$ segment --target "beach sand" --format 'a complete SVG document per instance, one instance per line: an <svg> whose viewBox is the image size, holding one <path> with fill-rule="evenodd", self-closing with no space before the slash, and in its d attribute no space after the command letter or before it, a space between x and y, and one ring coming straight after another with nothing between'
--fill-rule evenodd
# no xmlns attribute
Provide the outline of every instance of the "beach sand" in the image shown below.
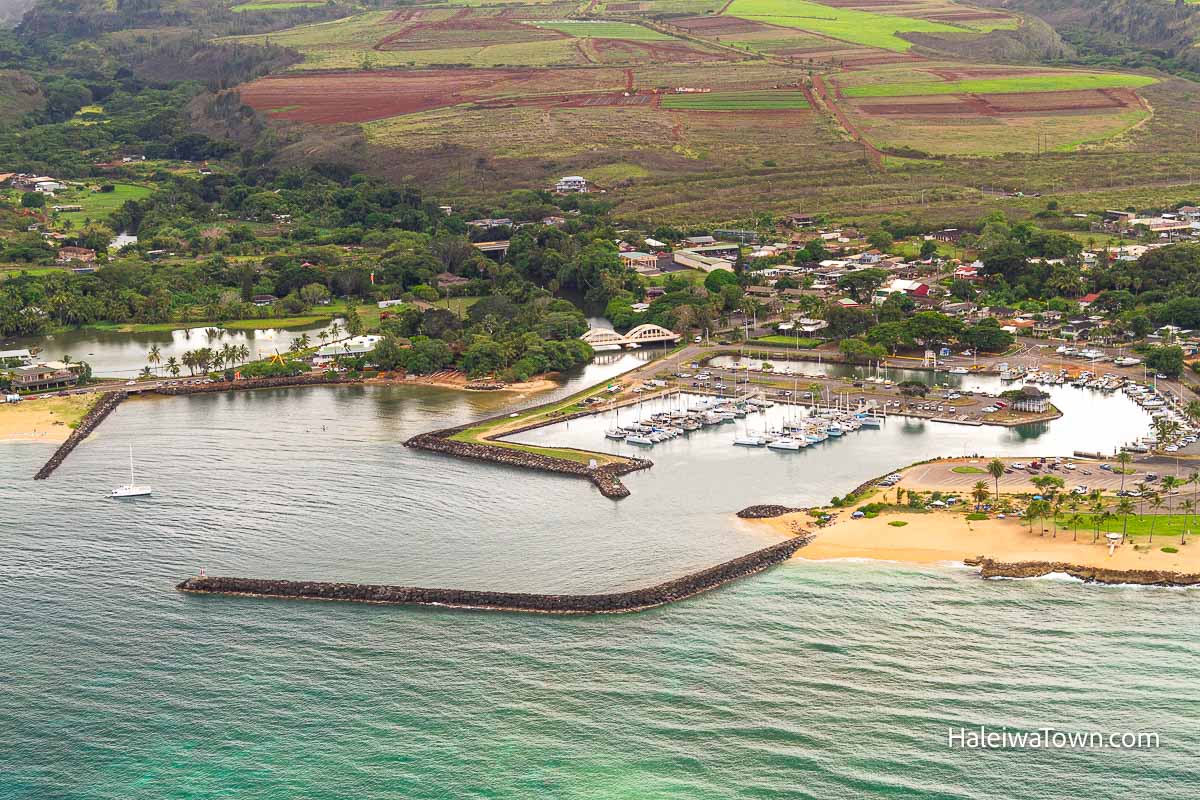
<svg viewBox="0 0 1200 800"><path fill-rule="evenodd" d="M782 535L793 536L800 529L811 529L817 536L813 542L797 552L795 558L813 560L857 558L926 564L962 561L967 558L982 556L1005 562L1032 561L1064 562L1084 566L1097 566L1115 569L1142 569L1200 573L1200 539L1181 547L1176 537L1157 538L1152 546L1136 551L1132 544L1120 545L1110 557L1102 534L1099 543L1092 544L1092 532L1081 529L1075 542L1070 530L1060 529L1054 539L1048 529L1044 537L1039 535L1037 525L1032 535L1025 523L1016 519L968 521L961 512L905 513L885 514L873 519L851 520L847 511L839 520L824 528L811 528L812 518L803 512L749 523L753 526L765 526ZM1160 551L1163 546L1177 547L1180 552L1172 554ZM888 524L896 520L908 522L902 528Z"/></svg>
<svg viewBox="0 0 1200 800"><path fill-rule="evenodd" d="M458 390L475 391L466 388L471 381L463 373L455 372L448 375L443 373L436 377L432 376L380 377L368 379L366 384L383 385L405 385L418 384ZM560 384L543 376L526 382L507 383L504 388L489 391L508 393L522 396L557 388Z"/></svg>
<svg viewBox="0 0 1200 800"><path fill-rule="evenodd" d="M68 438L72 430L71 424L78 421L97 400L102 395L94 394L24 400L17 403L0 405L0 442L13 441L30 441L60 443Z"/></svg>

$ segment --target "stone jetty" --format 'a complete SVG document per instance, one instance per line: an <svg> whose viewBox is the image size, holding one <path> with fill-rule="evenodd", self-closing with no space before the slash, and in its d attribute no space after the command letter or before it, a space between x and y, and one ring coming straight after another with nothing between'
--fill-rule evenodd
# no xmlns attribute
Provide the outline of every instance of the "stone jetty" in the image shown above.
<svg viewBox="0 0 1200 800"><path fill-rule="evenodd" d="M186 593L288 599L308 599L383 604L441 606L453 608L559 614L625 613L645 610L679 601L762 571L786 560L812 539L811 535L798 536L709 568L650 587L617 593L572 595L519 593L364 584L276 580L232 577L202 576L190 578L177 585L178 590Z"/></svg>
<svg viewBox="0 0 1200 800"><path fill-rule="evenodd" d="M46 480L80 443L89 436L128 395L123 391L104 393L97 402L84 416L69 436L34 476L34 480Z"/></svg>
<svg viewBox="0 0 1200 800"><path fill-rule="evenodd" d="M752 505L737 512L736 516L743 519L766 519L778 517L803 510L803 509L790 507L779 505L767 504L769 505Z"/></svg>
<svg viewBox="0 0 1200 800"><path fill-rule="evenodd" d="M350 378L344 373L329 375L322 373L307 373L295 376L249 378L232 381L216 381L212 383L182 384L171 386L161 386L155 390L159 394L172 396L223 392L245 390L324 385L357 384L363 382L361 378Z"/></svg>
<svg viewBox="0 0 1200 800"><path fill-rule="evenodd" d="M496 444L484 444L454 440L452 436L471 426L439 430L417 435L404 442L405 446L465 458L486 461L499 464L585 478L597 486L603 496L614 500L629 496L629 490L620 480L620 476L651 467L654 463L645 459L629 459L624 462L591 467L587 463L533 453ZM510 435L548 423L543 422L526 428L506 432Z"/></svg>
<svg viewBox="0 0 1200 800"><path fill-rule="evenodd" d="M1062 562L999 562L983 556L963 560L966 565L979 567L982 578L1034 578L1056 573L1066 574L1088 583L1141 585L1148 586L1200 586L1200 574L1153 570L1125 570L1079 565Z"/></svg>

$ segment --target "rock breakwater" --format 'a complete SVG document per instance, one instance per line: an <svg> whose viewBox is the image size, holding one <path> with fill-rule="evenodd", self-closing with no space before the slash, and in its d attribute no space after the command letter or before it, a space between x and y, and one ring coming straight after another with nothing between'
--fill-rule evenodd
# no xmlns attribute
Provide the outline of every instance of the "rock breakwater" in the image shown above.
<svg viewBox="0 0 1200 800"><path fill-rule="evenodd" d="M34 476L34 480L46 480L78 445L91 434L118 405L128 397L127 393L123 391L104 393L97 402L82 418L75 429Z"/></svg>
<svg viewBox="0 0 1200 800"><path fill-rule="evenodd" d="M778 517L803 510L803 509L789 507L781 505L752 505L737 512L736 516L743 519L766 519Z"/></svg>
<svg viewBox="0 0 1200 800"><path fill-rule="evenodd" d="M797 536L721 564L650 587L617 593L572 595L520 593L365 584L277 580L231 577L203 576L190 578L177 585L179 592L286 599L310 599L381 604L445 606L455 608L559 614L587 614L635 612L676 602L759 572L785 561L811 540L812 536Z"/></svg>
<svg viewBox="0 0 1200 800"><path fill-rule="evenodd" d="M1064 562L1000 562L981 556L963 561L969 566L978 566L982 578L1034 578L1056 573L1066 574L1089 583L1142 585L1149 586L1200 586L1200 574L1155 570L1124 570L1072 564Z"/></svg>
<svg viewBox="0 0 1200 800"><path fill-rule="evenodd" d="M585 478L597 486L603 496L617 500L630 495L629 489L620 481L620 476L651 467L654 463L645 459L629 459L624 462L601 465L594 468L583 462L543 455L497 444L483 444L450 438L470 426L457 427L417 435L404 442L405 446L465 458L486 461L499 464ZM505 435L521 432L517 429ZM578 451L583 455L587 455L586 451Z"/></svg>
<svg viewBox="0 0 1200 800"><path fill-rule="evenodd" d="M327 375L323 373L317 374L310 374L294 376L253 378L231 381L216 381L212 383L186 384L159 387L155 391L160 394L173 396L271 388L320 385L357 384L362 382L362 378L350 378L345 374Z"/></svg>

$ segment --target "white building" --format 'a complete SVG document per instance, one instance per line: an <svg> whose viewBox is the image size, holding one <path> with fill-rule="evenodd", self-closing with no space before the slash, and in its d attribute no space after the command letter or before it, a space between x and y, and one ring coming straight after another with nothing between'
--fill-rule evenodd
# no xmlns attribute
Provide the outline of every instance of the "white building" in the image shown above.
<svg viewBox="0 0 1200 800"><path fill-rule="evenodd" d="M559 193L576 193L588 191L588 183L586 179L580 176L563 176L557 183L554 190Z"/></svg>
<svg viewBox="0 0 1200 800"><path fill-rule="evenodd" d="M27 349L17 349L13 350L0 351L0 365L14 360L18 366L28 366L33 365L34 361L31 352Z"/></svg>
<svg viewBox="0 0 1200 800"><path fill-rule="evenodd" d="M339 358L357 358L371 353L382 337L375 335L365 335L324 345L318 350L313 360L314 365L322 365L330 363Z"/></svg>

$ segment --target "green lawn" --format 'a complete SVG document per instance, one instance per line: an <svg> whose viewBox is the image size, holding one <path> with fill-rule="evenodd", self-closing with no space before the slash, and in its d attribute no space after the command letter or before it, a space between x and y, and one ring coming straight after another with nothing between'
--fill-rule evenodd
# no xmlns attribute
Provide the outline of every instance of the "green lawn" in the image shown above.
<svg viewBox="0 0 1200 800"><path fill-rule="evenodd" d="M963 465L961 466L953 467L951 471L959 474L977 474L981 475L988 474L987 470L969 465Z"/></svg>
<svg viewBox="0 0 1200 800"><path fill-rule="evenodd" d="M540 28L555 30L577 38L617 39L641 41L651 41L670 40L674 37L636 24L621 22L569 20L538 20L531 23Z"/></svg>
<svg viewBox="0 0 1200 800"><path fill-rule="evenodd" d="M982 94L1001 94L1027 92L1072 91L1107 88L1134 88L1156 83L1155 77L1114 73L1082 73L1077 74L1020 76L985 79L970 79L958 81L922 81L887 83L843 88L842 93L848 97L889 97L969 93Z"/></svg>
<svg viewBox="0 0 1200 800"><path fill-rule="evenodd" d="M761 344L782 345L809 349L818 347L822 344L821 340L811 338L799 337L795 337L784 335L769 335L749 340L755 344Z"/></svg>
<svg viewBox="0 0 1200 800"><path fill-rule="evenodd" d="M54 198L48 200L48 210L55 205L81 205L84 211L74 212L59 212L56 217L59 227L64 222L68 221L76 228L83 226L86 220L102 221L110 214L122 206L126 201L143 199L153 193L151 188L135 184L115 183L113 192L94 192L86 188L78 188L58 192Z"/></svg>
<svg viewBox="0 0 1200 800"><path fill-rule="evenodd" d="M786 91L764 90L762 91L718 92L699 94L685 94L663 95L662 100L662 107L668 109L715 111L774 110L807 109L809 105L802 91Z"/></svg>
<svg viewBox="0 0 1200 800"><path fill-rule="evenodd" d="M1127 523L1127 533L1138 539L1148 539L1153 525L1153 533L1156 543L1161 535L1164 544L1179 541L1181 534L1186 532L1189 541L1194 534L1200 534L1200 516L1180 514L1130 514ZM1082 512L1078 528L1080 537L1092 535L1096 524L1094 515ZM1101 538L1106 533L1120 533L1123 529L1123 517L1118 514L1103 523L1100 529ZM1069 534L1074 531L1071 521L1072 514L1059 514L1058 519L1059 536L1063 535L1064 531ZM1039 528L1041 521L1035 521L1034 525L1035 533ZM1049 531L1051 522L1046 518L1045 524Z"/></svg>
<svg viewBox="0 0 1200 800"><path fill-rule="evenodd" d="M911 43L897 36L897 32L963 33L963 28L926 20L860 11L844 8L837 8L803 0L733 0L724 13L779 26L809 30L854 43L906 53L912 47Z"/></svg>

